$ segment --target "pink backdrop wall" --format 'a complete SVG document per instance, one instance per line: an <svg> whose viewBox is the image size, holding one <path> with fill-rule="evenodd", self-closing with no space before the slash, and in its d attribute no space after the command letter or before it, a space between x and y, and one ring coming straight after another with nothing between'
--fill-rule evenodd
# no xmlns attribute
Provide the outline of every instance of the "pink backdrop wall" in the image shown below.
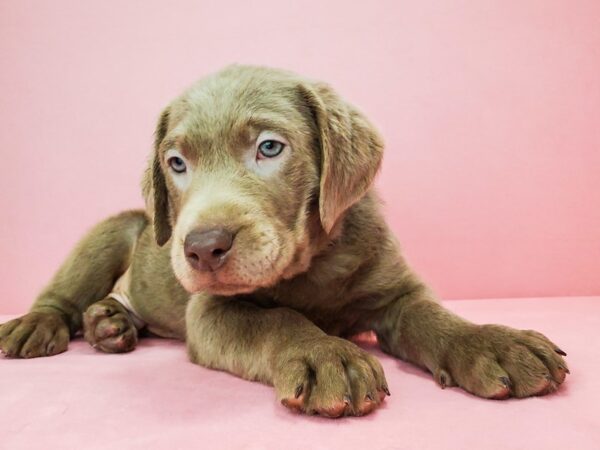
<svg viewBox="0 0 600 450"><path fill-rule="evenodd" d="M232 62L255 63L288 68L332 83L340 92L363 109L381 129L387 141L387 153L378 185L387 204L387 215L411 262L444 298L575 295L600 294L600 1L585 1L345 1L284 2L272 1L105 1L101 2L0 0L0 152L2 164L0 183L0 313L23 312L81 234L97 220L122 209L141 206L139 180L151 142L154 122L162 106L196 78Z"/></svg>

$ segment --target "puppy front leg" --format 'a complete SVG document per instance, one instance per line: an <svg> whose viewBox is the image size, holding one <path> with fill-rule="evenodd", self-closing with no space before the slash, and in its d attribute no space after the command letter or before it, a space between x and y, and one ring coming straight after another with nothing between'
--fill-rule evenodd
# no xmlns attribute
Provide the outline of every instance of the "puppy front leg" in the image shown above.
<svg viewBox="0 0 600 450"><path fill-rule="evenodd" d="M568 371L566 363L560 355L566 355L558 347L540 333L530 330L519 330L499 325L477 325L469 322L444 309L424 285L415 282L414 289L399 296L391 302L378 319L374 328L384 351L428 369L442 387L457 385L476 395L487 398L523 397L546 394L555 390L563 382Z"/></svg>
<svg viewBox="0 0 600 450"><path fill-rule="evenodd" d="M148 223L145 213L132 211L109 218L96 226L79 242L47 287L39 296L28 314L0 325L0 350L8 356L27 358L52 355L66 351L70 337L82 328L82 315L89 305L105 298L111 291L116 280L127 268L137 237Z"/></svg>
<svg viewBox="0 0 600 450"><path fill-rule="evenodd" d="M351 342L340 338L329 336L301 314L288 308L265 309L248 302L232 298L212 297L205 295L195 295L189 303L186 315L187 341L189 356L192 361L207 367L227 371L244 378L274 385L278 400L288 408L311 414L318 414L329 417L366 414L380 404L388 390L382 368L377 359Z"/></svg>

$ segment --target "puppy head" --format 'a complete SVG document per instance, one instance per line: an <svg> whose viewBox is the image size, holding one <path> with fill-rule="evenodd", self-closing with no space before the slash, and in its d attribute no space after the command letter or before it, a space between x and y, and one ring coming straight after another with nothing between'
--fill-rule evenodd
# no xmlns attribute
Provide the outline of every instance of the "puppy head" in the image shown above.
<svg viewBox="0 0 600 450"><path fill-rule="evenodd" d="M381 163L383 144L375 130L360 113L340 99L328 86L308 81L288 72L258 67L232 66L195 84L163 111L157 127L154 151L142 185L148 212L152 215L156 241L161 246L171 239L171 261L176 276L189 292L204 291L219 295L247 293L307 270L321 243L333 238L339 231L344 212L367 192Z"/></svg>

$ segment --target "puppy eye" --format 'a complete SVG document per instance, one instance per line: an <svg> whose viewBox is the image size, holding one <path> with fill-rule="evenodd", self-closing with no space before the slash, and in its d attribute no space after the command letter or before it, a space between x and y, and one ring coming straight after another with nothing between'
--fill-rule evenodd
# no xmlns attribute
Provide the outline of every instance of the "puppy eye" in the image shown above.
<svg viewBox="0 0 600 450"><path fill-rule="evenodd" d="M173 171L177 173L182 173L186 172L187 167L183 159L179 157L174 156L174 157L169 158L167 162Z"/></svg>
<svg viewBox="0 0 600 450"><path fill-rule="evenodd" d="M260 143L258 147L259 157L270 158L276 157L284 150L285 144L281 142L274 140L265 140Z"/></svg>

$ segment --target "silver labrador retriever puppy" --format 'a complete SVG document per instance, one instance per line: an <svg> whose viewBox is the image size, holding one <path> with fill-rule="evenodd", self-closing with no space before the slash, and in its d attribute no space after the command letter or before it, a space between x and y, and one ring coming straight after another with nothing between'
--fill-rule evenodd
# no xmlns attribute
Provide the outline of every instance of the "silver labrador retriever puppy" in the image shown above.
<svg viewBox="0 0 600 450"><path fill-rule="evenodd" d="M13 357L39 357L66 351L69 338L83 328L86 339L98 349L109 352L130 351L136 346L138 332L135 321L157 335L186 340L192 362L274 385L279 400L290 409L327 416L362 415L374 410L389 392L379 360L345 338L364 331L374 330L384 351L429 370L441 387L457 385L476 395L488 398L523 397L551 393L563 382L568 371L563 351L538 332L495 325L475 325L445 310L404 261L378 207L371 185L382 160L383 141L368 120L327 86L284 71L258 67L232 66L195 84L163 111L157 127L155 145L143 183L146 211L128 211L99 223L78 245L27 314L0 327L0 350Z"/></svg>

